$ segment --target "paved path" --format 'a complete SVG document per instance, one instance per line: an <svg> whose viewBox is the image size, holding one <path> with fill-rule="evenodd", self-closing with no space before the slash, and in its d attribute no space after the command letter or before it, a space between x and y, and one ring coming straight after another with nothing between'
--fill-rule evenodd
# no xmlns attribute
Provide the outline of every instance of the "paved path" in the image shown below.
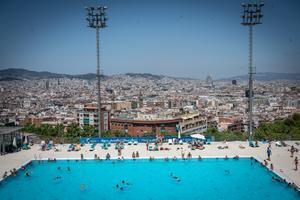
<svg viewBox="0 0 300 200"><path fill-rule="evenodd" d="M181 153L184 152L186 156L188 152L191 152L193 158L197 158L200 154L202 158L211 157L224 157L226 154L229 158L237 155L241 157L254 157L260 161L262 161L267 158L266 151L268 145L260 143L260 147L256 148L250 148L246 142L227 142L228 147L230 148L221 150L216 147L224 145L222 142L214 142L210 145L205 145L205 150L190 150L187 144L179 145L173 145L163 144L164 148L170 148L170 150L156 151L146 151L146 144L140 144L133 146L126 145L122 153L125 159L131 159L132 153L138 151L141 158L148 158L153 155L156 158L163 158L167 157L172 158L175 156L181 159ZM24 164L35 159L46 159L51 158L62 159L66 158L71 159L80 159L80 154L83 153L85 159L93 159L96 153L100 158L104 159L106 154L110 152L111 158L117 158L117 152L114 148L114 144L106 150L101 149L99 143L93 152L89 151L89 145L85 145L79 152L68 152L67 149L68 145L58 145L60 152L54 152L54 150L46 151L41 151L39 145L35 145L29 150L25 150L15 153L8 154L0 157L0 172L1 178L5 171L8 171L14 168L19 168ZM274 143L271 145L272 151L271 162L274 166L274 172L287 180L287 181L296 183L300 188L300 170L296 171L294 169L294 158L290 157L290 154L288 150L291 147L276 147ZM290 145L293 145L300 150L300 146L298 146L293 142L286 142ZM300 151L294 154L294 157L297 156L300 160ZM239 148L239 145L243 145L245 149Z"/></svg>

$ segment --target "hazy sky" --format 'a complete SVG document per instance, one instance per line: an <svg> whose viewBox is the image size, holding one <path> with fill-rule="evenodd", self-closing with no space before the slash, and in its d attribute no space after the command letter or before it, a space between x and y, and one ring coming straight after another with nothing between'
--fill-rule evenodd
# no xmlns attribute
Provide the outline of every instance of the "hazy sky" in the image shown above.
<svg viewBox="0 0 300 200"><path fill-rule="evenodd" d="M248 27L242 26L241 21L242 9L240 5L240 0L114 0L107 1L67 0L0 0L0 69L9 68L24 68L32 70L74 74L96 72L96 55L95 30L87 28L84 6L100 5L103 3L108 6L108 27L100 31L101 45L101 67L105 74L114 74L131 72L160 74L184 77L204 78L208 75L217 78L246 74L248 70ZM257 72L300 72L300 0L265 0L263 24L254 27L254 63Z"/></svg>

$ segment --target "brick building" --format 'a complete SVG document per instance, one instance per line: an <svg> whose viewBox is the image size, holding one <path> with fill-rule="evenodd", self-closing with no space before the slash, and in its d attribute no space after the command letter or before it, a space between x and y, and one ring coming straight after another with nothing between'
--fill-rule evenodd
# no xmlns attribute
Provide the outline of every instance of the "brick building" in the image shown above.
<svg viewBox="0 0 300 200"><path fill-rule="evenodd" d="M171 133L176 133L177 131L176 126L177 128L177 126L181 120L180 118L176 119L172 119L168 120L169 119L163 120L137 120L127 119L111 118L110 123L111 121L111 129L114 130L120 130L125 132L130 136L135 136L154 135L161 136L168 132Z"/></svg>

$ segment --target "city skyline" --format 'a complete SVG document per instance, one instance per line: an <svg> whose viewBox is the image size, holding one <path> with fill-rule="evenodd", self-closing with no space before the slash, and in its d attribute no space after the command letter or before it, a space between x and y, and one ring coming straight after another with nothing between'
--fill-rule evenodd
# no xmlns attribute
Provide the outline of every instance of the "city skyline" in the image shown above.
<svg viewBox="0 0 300 200"><path fill-rule="evenodd" d="M41 2L33 0L25 3L20 1L1 2L1 28L0 69L13 68L24 68L29 70L73 74L95 73L96 69L95 40L94 32L86 27L84 6L97 5L108 5L108 28L100 33L101 41L101 66L105 74L144 73L158 74L179 77L188 77L202 79L209 75L217 79L248 74L247 58L248 44L247 28L241 25L242 9L238 0L224 3L220 1L173 1L171 5L166 1L141 2L130 0L120 2L114 1L45 1ZM257 72L300 72L298 67L299 59L297 55L300 53L299 41L300 29L297 25L300 15L297 11L300 2L290 0L284 4L277 1L265 1L263 26L254 27L254 64Z"/></svg>

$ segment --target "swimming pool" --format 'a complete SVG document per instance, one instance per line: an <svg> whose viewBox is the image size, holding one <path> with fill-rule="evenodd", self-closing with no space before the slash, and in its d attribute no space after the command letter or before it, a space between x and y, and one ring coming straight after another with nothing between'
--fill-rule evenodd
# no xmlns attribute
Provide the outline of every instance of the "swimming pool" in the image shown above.
<svg viewBox="0 0 300 200"><path fill-rule="evenodd" d="M16 177L11 177L3 181L0 187L0 198L4 200L17 199L41 199L45 200L64 199L104 199L108 200L123 199L159 200L170 199L198 199L225 200L252 199L277 200L281 199L288 200L293 200L300 199L300 195L294 190L290 188L285 184L276 181L272 181L273 174L253 160L253 166L249 158L240 158L240 160L207 158L200 161L195 159L189 160L166 161L159 159L152 161L142 159L134 161L133 160L117 161L98 161L94 160L82 161L65 161L49 162L45 161L40 165L36 160L24 171L20 170ZM26 170L30 172L30 177L24 176ZM123 179L126 183L121 183Z"/></svg>

